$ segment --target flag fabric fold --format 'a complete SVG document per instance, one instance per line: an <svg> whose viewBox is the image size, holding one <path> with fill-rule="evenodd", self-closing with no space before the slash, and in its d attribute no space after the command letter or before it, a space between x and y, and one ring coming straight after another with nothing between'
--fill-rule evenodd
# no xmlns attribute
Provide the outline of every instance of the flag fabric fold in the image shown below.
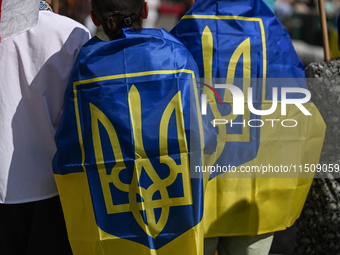
<svg viewBox="0 0 340 255"><path fill-rule="evenodd" d="M311 184L313 173L305 174L301 167L307 164L317 165L320 156L325 130L325 124L315 105L308 101L302 105L312 114L308 117L294 104L286 105L286 116L281 112L283 88L306 89L304 68L294 49L288 34L268 7L262 0L228 1L206 0L198 0L171 32L176 37L189 49L198 65L201 79L208 85L213 87L217 84L231 84L237 86L245 98L243 114L234 114L235 100L227 89L216 89L223 100L223 105L216 104L211 98L207 97L207 116L209 129L215 130L217 143L214 152L205 155L206 166L235 166L234 170L223 173L212 173L205 192L204 222L205 237L255 235L282 230L292 225L299 216ZM277 99L277 108L266 115L257 115L248 108L250 88L251 90L254 110L270 110L276 97ZM295 99L302 98L300 93L288 93L286 98ZM225 124L213 127L214 118ZM269 174L268 169L279 169ZM277 94L273 93L273 88L277 88ZM246 168L250 172L240 172Z"/></svg>
<svg viewBox="0 0 340 255"><path fill-rule="evenodd" d="M189 160L201 165L203 142L203 134L201 120L199 113L199 99L194 79L198 72L197 65L188 51L181 43L164 30L144 30L140 33L124 29L118 39L108 42L93 38L82 48L76 62L65 94L64 111L56 136L57 150L53 163L56 180L65 216L69 238L74 254L173 254L202 254L203 248L203 183L202 178L190 179ZM188 149L192 139L197 142L195 150ZM192 131L198 137L191 137Z"/></svg>

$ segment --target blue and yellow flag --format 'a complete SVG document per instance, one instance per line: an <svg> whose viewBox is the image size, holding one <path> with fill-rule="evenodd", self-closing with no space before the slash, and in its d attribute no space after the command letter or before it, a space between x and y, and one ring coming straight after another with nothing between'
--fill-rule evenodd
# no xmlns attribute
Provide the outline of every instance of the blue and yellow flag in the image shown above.
<svg viewBox="0 0 340 255"><path fill-rule="evenodd" d="M147 30L138 33L125 29L118 39L108 42L93 38L82 48L76 62L65 94L64 111L56 136L57 152L53 160L55 176L64 212L70 242L74 254L202 254L203 238L202 216L203 212L203 184L201 178L190 179L189 160L201 165L203 142L203 134L199 109L199 99L194 79L198 72L197 66L188 50L176 39L164 30ZM195 142L194 150L189 150L189 144Z"/></svg>
<svg viewBox="0 0 340 255"><path fill-rule="evenodd" d="M308 173L309 166L317 164L320 156L325 130L325 125L319 112L308 99L304 77L304 68L294 49L288 34L268 7L262 0L229 1L205 0L197 0L195 4L179 22L171 32L189 49L198 65L203 84L215 88L221 99L221 104L211 96L207 96L207 107L206 111L209 128L216 131L216 143L214 152L206 155L203 171L210 171L211 178L205 192L204 223L205 237L248 235L254 235L282 230L294 223L301 211L311 183L311 179L299 178L314 176ZM294 100L306 99L303 104L286 104L283 98ZM229 84L235 90L217 88L217 84ZM235 113L236 103L238 107L244 111ZM236 92L241 95L237 100L234 96Z"/></svg>

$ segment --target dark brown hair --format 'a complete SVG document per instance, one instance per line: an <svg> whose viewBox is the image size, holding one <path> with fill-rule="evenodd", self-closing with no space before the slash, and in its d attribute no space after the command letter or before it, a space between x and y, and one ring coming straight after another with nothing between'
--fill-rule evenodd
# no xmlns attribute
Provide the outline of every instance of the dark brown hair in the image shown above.
<svg viewBox="0 0 340 255"><path fill-rule="evenodd" d="M105 33L109 38L110 40L114 40L122 29L123 28L129 27L140 32L142 28L142 19L141 15L134 21L130 24L126 24L124 20L125 20L126 16L121 14L114 14L109 10L103 8L100 4L101 0L91 0L92 11L94 16L96 17L101 24Z"/></svg>

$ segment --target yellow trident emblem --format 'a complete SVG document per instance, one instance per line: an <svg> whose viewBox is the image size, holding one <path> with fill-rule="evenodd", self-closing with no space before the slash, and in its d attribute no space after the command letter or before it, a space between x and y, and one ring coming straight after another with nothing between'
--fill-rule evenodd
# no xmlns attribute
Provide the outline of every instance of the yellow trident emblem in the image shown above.
<svg viewBox="0 0 340 255"><path fill-rule="evenodd" d="M251 57L250 52L251 48L250 39L246 38L235 50L230 59L227 75L226 84L234 84L234 80L236 67L242 55L243 57L243 91L245 96L247 97L247 90L250 86L251 70ZM250 142L250 127L246 125L243 129L243 133L239 135L235 134L228 134L226 125L219 125L218 127L219 131L217 137L218 144L215 152L211 155L205 155L205 158L207 165L212 165L215 163L216 159L220 157L224 149L226 142ZM214 47L213 36L209 27L206 26L202 34L202 49L205 83L213 86L212 82L213 64L213 51ZM231 113L226 116L222 116L216 104L214 104L210 98L209 100L209 104L215 119L235 120L238 116ZM231 104L233 100L230 91L226 89L223 99L223 102L227 102ZM250 111L246 111L244 115L244 119L250 119Z"/></svg>
<svg viewBox="0 0 340 255"><path fill-rule="evenodd" d="M108 214L131 212L139 225L148 235L154 238L163 230L167 222L169 215L170 207L175 206L191 205L192 201L189 171L189 163L188 150L184 127L184 123L181 96L180 90L171 100L164 111L160 123L159 135L160 163L165 164L169 167L170 173L168 177L164 179L160 178L151 163L145 151L143 143L142 134L141 100L140 95L136 87L132 85L128 97L130 114L135 147L135 155L134 170L132 180L130 184L123 183L119 177L120 172L126 168L118 137L114 127L108 118L94 105L90 104L92 131L95 157L100 179L107 211ZM170 118L173 112L175 112L179 147L180 151L180 164L177 164L168 154L168 130ZM107 131L114 155L116 163L108 174L105 166L99 128L99 121ZM170 198L168 193L167 188L174 183L180 173L182 175L183 185L183 197ZM129 203L125 204L114 204L115 199L112 195L109 186L111 182L119 190L128 193ZM153 182L147 189L138 186L143 168ZM158 221L156 222L155 209L161 208L161 213ZM162 199L153 200L153 195L158 191ZM137 194L144 199L141 203L137 201ZM146 224L141 214L142 210L146 216Z"/></svg>

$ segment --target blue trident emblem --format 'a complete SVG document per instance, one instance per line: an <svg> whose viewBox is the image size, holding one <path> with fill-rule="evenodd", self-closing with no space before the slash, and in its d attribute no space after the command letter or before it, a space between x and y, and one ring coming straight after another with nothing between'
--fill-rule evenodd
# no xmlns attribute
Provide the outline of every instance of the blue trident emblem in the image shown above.
<svg viewBox="0 0 340 255"><path fill-rule="evenodd" d="M159 140L160 164L165 164L170 168L170 173L168 177L162 179L157 173L147 155L144 146L143 141L141 105L141 97L139 92L133 84L128 95L128 99L130 115L134 140L135 159L132 179L131 183L124 183L120 178L120 172L126 169L121 147L117 133L114 126L104 113L95 106L90 103L92 136L96 163L106 208L107 215L112 215L124 213L132 213L135 220L145 233L154 239L162 232L168 221L171 207L185 206L193 204L191 190L191 185L189 173L189 161L187 141L185 136L181 92L177 92L165 108L159 124ZM178 145L180 153L180 163L177 163L173 158L169 156L168 145L168 133L170 118L174 113L176 121L178 141ZM100 134L99 121L107 132L115 159L115 164L109 172L105 165L101 138ZM128 201L124 204L118 204L114 202L116 198L112 195L110 186L113 186L120 191L128 195ZM169 196L168 188L176 182L177 184L180 175L182 196L176 197ZM143 170L146 172L152 183L149 187L145 188L140 185L141 177ZM161 195L159 200L154 198L155 192ZM155 210L160 209L160 216L156 217ZM142 198L141 202L137 200L138 196Z"/></svg>

